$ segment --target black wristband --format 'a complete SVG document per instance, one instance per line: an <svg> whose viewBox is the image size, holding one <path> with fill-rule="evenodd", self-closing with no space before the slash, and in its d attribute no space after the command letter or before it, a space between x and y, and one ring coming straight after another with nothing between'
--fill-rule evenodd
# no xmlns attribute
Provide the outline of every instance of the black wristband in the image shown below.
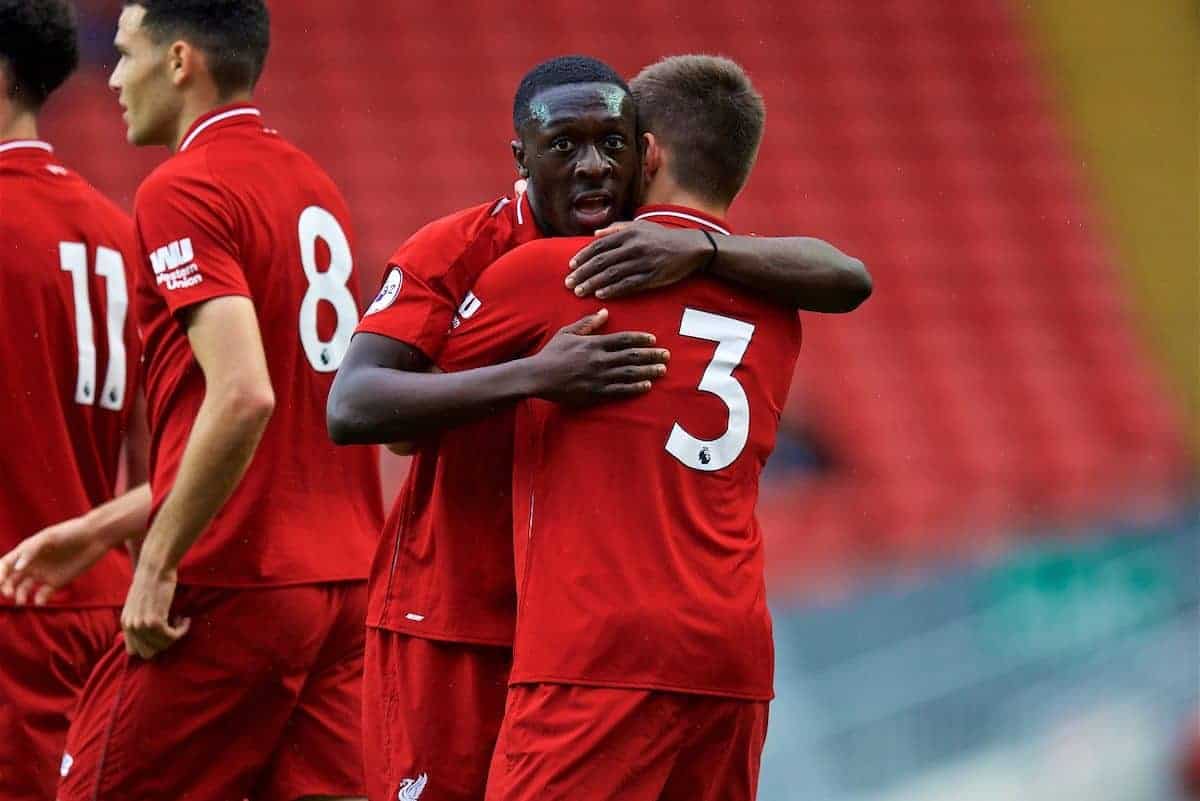
<svg viewBox="0 0 1200 801"><path fill-rule="evenodd" d="M718 248L715 240L710 232L705 229L700 229L702 233L706 236L712 248L712 251L707 261L700 270L700 272L708 272L718 254Z"/></svg>

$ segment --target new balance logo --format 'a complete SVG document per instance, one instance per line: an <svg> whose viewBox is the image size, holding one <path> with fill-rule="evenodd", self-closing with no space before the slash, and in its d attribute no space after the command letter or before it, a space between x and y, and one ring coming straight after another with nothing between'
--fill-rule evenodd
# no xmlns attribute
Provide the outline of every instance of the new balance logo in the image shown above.
<svg viewBox="0 0 1200 801"><path fill-rule="evenodd" d="M400 787L397 796L398 801L418 801L424 790L428 782L428 775L422 772L417 778L406 778L401 781Z"/></svg>
<svg viewBox="0 0 1200 801"><path fill-rule="evenodd" d="M458 308L458 314L463 320L471 318L478 311L481 306L481 301L473 292L469 292Z"/></svg>
<svg viewBox="0 0 1200 801"><path fill-rule="evenodd" d="M60 765L60 777L67 777L73 765L73 757L68 753L64 753Z"/></svg>
<svg viewBox="0 0 1200 801"><path fill-rule="evenodd" d="M477 313L481 307L482 303L478 297L472 292L468 293L458 308L456 316L452 319L451 330L457 329L465 320L469 319Z"/></svg>
<svg viewBox="0 0 1200 801"><path fill-rule="evenodd" d="M150 254L151 263L155 274L159 275L169 269L175 269L190 263L194 260L192 245L190 238L183 238L158 248Z"/></svg>

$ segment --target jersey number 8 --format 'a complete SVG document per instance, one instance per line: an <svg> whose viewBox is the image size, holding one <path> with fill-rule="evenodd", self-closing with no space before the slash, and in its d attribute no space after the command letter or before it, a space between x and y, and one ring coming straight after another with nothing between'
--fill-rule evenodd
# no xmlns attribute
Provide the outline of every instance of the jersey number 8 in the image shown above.
<svg viewBox="0 0 1200 801"><path fill-rule="evenodd" d="M357 324L358 312L355 298L347 286L353 265L352 255L347 237L337 220L330 212L318 206L308 206L300 215L298 225L301 263L309 285L300 305L299 332L302 347L311 366L318 372L333 372L339 368ZM332 305L336 313L335 329L330 339L325 340L320 337L317 325L317 311L320 300ZM319 238L325 242L330 254L329 267L324 272L318 269L316 258L316 243Z"/></svg>

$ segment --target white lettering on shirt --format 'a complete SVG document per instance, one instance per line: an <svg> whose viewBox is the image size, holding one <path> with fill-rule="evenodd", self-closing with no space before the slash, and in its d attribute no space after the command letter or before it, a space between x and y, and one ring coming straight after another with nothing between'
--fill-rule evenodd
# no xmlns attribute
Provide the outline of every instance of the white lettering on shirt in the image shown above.
<svg viewBox="0 0 1200 801"><path fill-rule="evenodd" d="M201 283L203 279L198 267L194 262L193 246L189 237L170 242L150 253L150 261L155 274L157 283L169 290L185 289Z"/></svg>

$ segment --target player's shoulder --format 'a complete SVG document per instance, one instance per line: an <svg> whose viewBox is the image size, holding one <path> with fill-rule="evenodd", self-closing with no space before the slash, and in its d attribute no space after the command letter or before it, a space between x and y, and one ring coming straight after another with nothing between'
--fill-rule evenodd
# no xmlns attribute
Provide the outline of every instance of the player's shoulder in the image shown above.
<svg viewBox="0 0 1200 801"><path fill-rule="evenodd" d="M532 286L539 283L549 282L560 288L567 271L568 263L572 257L593 240L591 237L556 237L538 239L522 244L502 256L483 274L494 282L503 276L518 275Z"/></svg>
<svg viewBox="0 0 1200 801"><path fill-rule="evenodd" d="M780 335L789 338L799 335L801 323L798 311L789 303L774 301L760 292L707 275L698 275L670 287L665 294L684 307L694 307L717 314L735 317L754 323L756 327L772 329Z"/></svg>
<svg viewBox="0 0 1200 801"><path fill-rule="evenodd" d="M769 337L783 353L792 352L799 349L802 338L802 322L799 312L791 303L775 301L757 292L739 287L735 289L738 298L734 314L744 312L747 319L753 321L761 336ZM723 286L721 291L728 293L728 289Z"/></svg>
<svg viewBox="0 0 1200 801"><path fill-rule="evenodd" d="M425 225L409 237L392 255L390 262L408 269L444 269L458 261L481 243L490 243L498 237L506 224L504 217L504 197L490 202L466 208L439 218Z"/></svg>
<svg viewBox="0 0 1200 801"><path fill-rule="evenodd" d="M67 197L85 193L91 186L84 178L55 158L46 161L31 163L5 163L0 160L0 180L8 185L36 187L50 194Z"/></svg>
<svg viewBox="0 0 1200 801"><path fill-rule="evenodd" d="M336 181L316 158L273 128L264 128L230 140L224 150L212 149L209 158L210 170L228 194L241 203L252 205L263 202L277 202L286 208L298 202L307 205L316 203L335 213L345 226L349 224L349 211L344 197ZM280 174L288 177L287 191L277 191ZM221 145L221 139L212 143Z"/></svg>
<svg viewBox="0 0 1200 801"><path fill-rule="evenodd" d="M225 180L232 184L257 181L277 182L280 173L286 174L291 182L307 184L314 180L331 181L327 173L309 153L274 129L264 128L230 131L200 144L197 149L203 156L209 174L215 178Z"/></svg>
<svg viewBox="0 0 1200 801"><path fill-rule="evenodd" d="M123 225L132 225L131 220L127 212L110 198L77 172L71 171L69 176L73 185L73 190L85 198L87 203L94 209L95 213L108 220L115 221Z"/></svg>
<svg viewBox="0 0 1200 801"><path fill-rule="evenodd" d="M579 250L592 240L588 237L560 237L540 239L525 243L504 254L485 269L474 286L475 296L520 298L522 303L533 305L550 302L559 310L571 308L575 304L590 304L590 299L578 298L565 288L564 280L569 271L568 262Z"/></svg>
<svg viewBox="0 0 1200 801"><path fill-rule="evenodd" d="M135 195L135 209L141 208L147 203L162 200L186 186L193 187L213 182L202 150L179 152L158 165L140 184Z"/></svg>
<svg viewBox="0 0 1200 801"><path fill-rule="evenodd" d="M0 183L19 182L24 191L20 192L28 201L24 209L15 209L13 214L0 215L24 227L32 223L56 230L64 227L80 233L92 232L112 235L123 241L132 235L132 220L123 209L79 174L56 160L39 168L36 172L0 177Z"/></svg>
<svg viewBox="0 0 1200 801"><path fill-rule="evenodd" d="M552 237L544 238L525 243L514 249L511 254L513 260L521 260L542 259L548 257L556 257L563 255L572 256L594 241L594 237L576 236L574 237Z"/></svg>
<svg viewBox="0 0 1200 801"><path fill-rule="evenodd" d="M286 143L276 135L269 137L270 143L261 145L255 140L242 136L231 136L226 132L209 140L198 141L178 151L161 163L144 179L137 192L136 201L167 195L185 188L209 187L214 188L243 181L251 181L270 175L272 180L278 181L282 170L290 166L286 173L290 182L298 178L296 167L306 168L311 162L304 159L302 152ZM280 163L285 160L294 162L286 165Z"/></svg>

